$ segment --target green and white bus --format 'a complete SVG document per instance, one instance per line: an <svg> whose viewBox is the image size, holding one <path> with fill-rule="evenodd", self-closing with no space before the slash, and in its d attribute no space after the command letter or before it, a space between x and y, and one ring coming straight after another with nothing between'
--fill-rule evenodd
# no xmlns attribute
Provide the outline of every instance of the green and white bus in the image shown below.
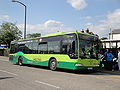
<svg viewBox="0 0 120 90"><path fill-rule="evenodd" d="M57 32L59 33L50 34L43 37L33 38L34 39L29 39L14 41L11 42L10 56L9 60L12 62L20 65L25 64L30 64L35 65L46 66L50 68L52 70L56 70L56 68L60 68L76 70L98 70L100 67L100 59L98 58L98 54L100 45L99 44L99 40L98 36L86 33L77 32L67 33L61 32Z"/></svg>

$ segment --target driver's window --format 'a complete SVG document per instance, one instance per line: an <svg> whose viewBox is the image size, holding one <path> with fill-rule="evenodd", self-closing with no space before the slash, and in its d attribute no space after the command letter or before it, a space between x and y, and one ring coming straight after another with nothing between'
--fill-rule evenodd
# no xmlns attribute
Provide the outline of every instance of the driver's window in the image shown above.
<svg viewBox="0 0 120 90"><path fill-rule="evenodd" d="M62 43L62 50L63 54L69 54L74 52L75 48L75 42L72 40L63 40Z"/></svg>

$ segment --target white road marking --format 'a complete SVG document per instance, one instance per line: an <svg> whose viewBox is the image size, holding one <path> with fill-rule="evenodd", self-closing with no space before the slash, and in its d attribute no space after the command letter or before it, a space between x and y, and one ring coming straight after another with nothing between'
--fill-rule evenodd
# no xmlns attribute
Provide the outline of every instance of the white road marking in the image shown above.
<svg viewBox="0 0 120 90"><path fill-rule="evenodd" d="M17 74L6 71L2 70L0 70L2 72L4 72L12 75L19 76Z"/></svg>
<svg viewBox="0 0 120 90"><path fill-rule="evenodd" d="M52 87L56 88L61 89L60 87L47 83L36 80L35 81L35 82L46 85Z"/></svg>

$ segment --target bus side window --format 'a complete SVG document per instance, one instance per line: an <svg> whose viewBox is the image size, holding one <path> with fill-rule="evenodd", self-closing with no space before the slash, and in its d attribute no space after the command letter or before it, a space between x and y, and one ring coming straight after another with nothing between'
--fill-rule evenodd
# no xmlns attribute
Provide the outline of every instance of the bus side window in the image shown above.
<svg viewBox="0 0 120 90"><path fill-rule="evenodd" d="M47 42L40 42L38 46L38 54L47 54L48 50L47 52Z"/></svg>
<svg viewBox="0 0 120 90"><path fill-rule="evenodd" d="M38 50L38 43L37 42L33 42L32 47L32 52L33 54L37 54L38 52L37 48Z"/></svg>
<svg viewBox="0 0 120 90"><path fill-rule="evenodd" d="M63 54L67 54L67 45L62 45L62 52Z"/></svg>
<svg viewBox="0 0 120 90"><path fill-rule="evenodd" d="M75 53L75 41L73 41L72 44L72 53Z"/></svg>
<svg viewBox="0 0 120 90"><path fill-rule="evenodd" d="M49 41L48 44L48 53L51 54L59 54L60 53L60 49L61 41Z"/></svg>
<svg viewBox="0 0 120 90"><path fill-rule="evenodd" d="M75 55L75 41L74 41L71 43L64 44L63 42L62 49L63 54L70 54L74 53Z"/></svg>
<svg viewBox="0 0 120 90"><path fill-rule="evenodd" d="M28 43L28 54L32 54L33 43Z"/></svg>
<svg viewBox="0 0 120 90"><path fill-rule="evenodd" d="M18 47L18 51L22 51L21 52L25 53L25 44L19 44Z"/></svg>
<svg viewBox="0 0 120 90"><path fill-rule="evenodd" d="M18 49L18 48L17 44L11 44L10 54L11 53L16 53Z"/></svg>
<svg viewBox="0 0 120 90"><path fill-rule="evenodd" d="M25 45L25 50L26 54L30 54L30 50L29 45L31 44L27 43Z"/></svg>

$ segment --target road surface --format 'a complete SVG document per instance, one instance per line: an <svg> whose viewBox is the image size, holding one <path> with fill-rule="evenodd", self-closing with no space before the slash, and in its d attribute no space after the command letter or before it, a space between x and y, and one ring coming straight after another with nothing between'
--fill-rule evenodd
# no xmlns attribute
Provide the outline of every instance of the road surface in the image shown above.
<svg viewBox="0 0 120 90"><path fill-rule="evenodd" d="M7 57L4 57L0 56L0 90L120 90L120 75L114 74L113 74L98 72L91 73L87 72L88 73L82 72L76 72L68 70L64 70L52 71L45 67L36 66L28 65L21 66L12 64L13 63L9 62Z"/></svg>

